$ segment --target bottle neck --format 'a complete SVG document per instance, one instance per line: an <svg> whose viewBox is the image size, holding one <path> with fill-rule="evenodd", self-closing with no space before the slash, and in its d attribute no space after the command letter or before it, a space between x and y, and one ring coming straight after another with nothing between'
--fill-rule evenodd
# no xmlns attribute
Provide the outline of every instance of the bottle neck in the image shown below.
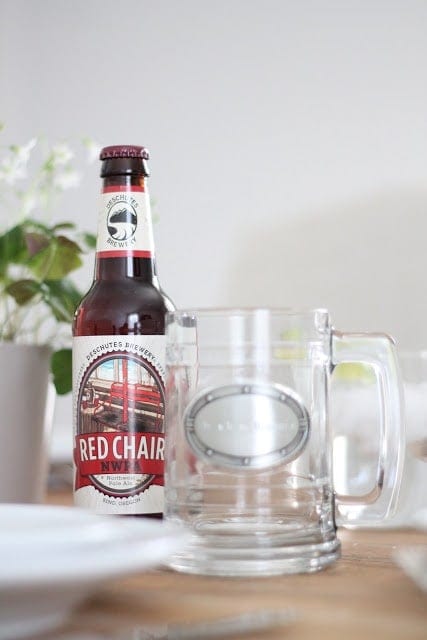
<svg viewBox="0 0 427 640"><path fill-rule="evenodd" d="M101 191L95 266L95 280L120 280L126 278L136 278L158 286L156 273L150 202L144 175L114 175L104 177Z"/></svg>

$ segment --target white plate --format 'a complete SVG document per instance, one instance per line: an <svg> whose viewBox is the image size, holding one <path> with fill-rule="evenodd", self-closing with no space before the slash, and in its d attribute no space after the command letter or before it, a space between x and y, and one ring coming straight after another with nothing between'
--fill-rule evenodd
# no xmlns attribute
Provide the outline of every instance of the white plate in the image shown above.
<svg viewBox="0 0 427 640"><path fill-rule="evenodd" d="M394 554L394 558L397 563L414 582L423 590L427 592L427 544L409 547L404 547L396 550ZM423 532L427 532L427 508L422 508L415 512L408 521L408 524Z"/></svg>
<svg viewBox="0 0 427 640"><path fill-rule="evenodd" d="M96 517L91 513L82 509L62 507L21 504L0 504L0 558L3 563L3 553L8 555L11 548L16 546L24 553L33 553L43 547L48 546L51 552L66 545L76 545L80 546L110 538L115 530L111 525L111 518L107 518L105 523L102 516Z"/></svg>
<svg viewBox="0 0 427 640"><path fill-rule="evenodd" d="M417 510L414 514L412 518L411 524L421 531L427 532L427 508L422 508Z"/></svg>
<svg viewBox="0 0 427 640"><path fill-rule="evenodd" d="M394 554L394 558L397 563L412 580L417 584L419 588L427 592L427 545L425 548L419 547L407 547L397 550Z"/></svg>
<svg viewBox="0 0 427 640"><path fill-rule="evenodd" d="M129 518L98 516L76 508L27 505L0 505L0 640L11 640L35 635L53 627L62 622L72 608L81 602L104 580L146 570L162 563L185 544L189 534L180 528L171 524L142 518Z"/></svg>

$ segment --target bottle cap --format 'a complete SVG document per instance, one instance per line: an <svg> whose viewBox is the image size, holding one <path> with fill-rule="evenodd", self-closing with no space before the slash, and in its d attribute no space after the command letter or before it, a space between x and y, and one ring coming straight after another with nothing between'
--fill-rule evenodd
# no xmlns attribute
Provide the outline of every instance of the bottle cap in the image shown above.
<svg viewBox="0 0 427 640"><path fill-rule="evenodd" d="M116 145L112 146L108 146L103 148L100 153L100 160L112 159L117 158L141 158L145 160L149 160L149 153L147 149L142 146L128 145Z"/></svg>
<svg viewBox="0 0 427 640"><path fill-rule="evenodd" d="M111 176L128 175L140 175L148 177L150 174L147 162L149 158L149 152L145 147L132 145L117 145L113 146L108 146L103 148L100 153L100 159L102 162L100 174L102 178Z"/></svg>

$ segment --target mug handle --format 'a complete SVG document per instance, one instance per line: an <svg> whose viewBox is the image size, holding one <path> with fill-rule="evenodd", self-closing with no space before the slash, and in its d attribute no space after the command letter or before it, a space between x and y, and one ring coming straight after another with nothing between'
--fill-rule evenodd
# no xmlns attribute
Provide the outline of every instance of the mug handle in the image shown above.
<svg viewBox="0 0 427 640"><path fill-rule="evenodd" d="M332 371L337 364L356 362L371 366L375 374L380 408L380 431L379 454L375 484L369 492L360 496L336 494L337 525L370 525L377 524L393 515L396 507L402 477L405 439L403 413L403 393L397 355L394 340L386 334L358 333L343 333L332 330Z"/></svg>

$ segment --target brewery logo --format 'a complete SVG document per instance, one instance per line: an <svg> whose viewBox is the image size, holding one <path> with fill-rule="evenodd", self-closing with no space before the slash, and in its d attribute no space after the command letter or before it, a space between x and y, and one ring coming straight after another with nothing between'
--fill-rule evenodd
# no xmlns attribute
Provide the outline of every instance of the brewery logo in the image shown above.
<svg viewBox="0 0 427 640"><path fill-rule="evenodd" d="M123 242L132 238L135 232L137 225L137 215L135 210L131 204L121 201L113 204L109 210L107 220L107 224L108 232L112 239L119 242Z"/></svg>
<svg viewBox="0 0 427 640"><path fill-rule="evenodd" d="M147 196L143 191L108 191L102 193L99 214L98 238L96 248L98 257L105 258L123 257L124 255L143 258L150 258L154 252L151 221ZM114 188L119 189L119 185Z"/></svg>

